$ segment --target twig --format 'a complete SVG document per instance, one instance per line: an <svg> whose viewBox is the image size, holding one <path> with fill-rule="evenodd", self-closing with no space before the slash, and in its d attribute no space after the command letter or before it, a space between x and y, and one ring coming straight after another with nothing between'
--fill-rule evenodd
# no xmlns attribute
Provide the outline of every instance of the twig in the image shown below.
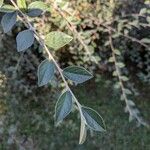
<svg viewBox="0 0 150 150"><path fill-rule="evenodd" d="M56 61L50 52L44 41L36 31L32 25L29 21L27 16L21 11L13 0L10 0L11 2L14 6L21 14L23 18L19 17L19 19L21 19L28 28L34 32L34 35L37 40L45 50L45 51L48 55L48 59L51 60L52 60L56 67L65 85L67 91L68 90L70 92L75 102L78 107L81 117L84 118L82 112L81 108L81 104L80 104L72 91L69 86L64 76L63 77L62 69L61 69Z"/></svg>
<svg viewBox="0 0 150 150"><path fill-rule="evenodd" d="M105 26L107 25L101 25L103 26L109 30L113 31L113 32L117 33L122 36L127 38L134 42L136 42L143 46L147 48L148 48L150 47L139 40L135 38L124 34L116 30L111 27Z"/></svg>
<svg viewBox="0 0 150 150"><path fill-rule="evenodd" d="M98 64L98 62L94 56L93 57L91 53L90 52L90 51L88 47L84 42L81 36L78 32L74 26L66 17L62 9L55 3L53 6L53 7L62 17L63 18L64 18L67 23L67 25L70 31L71 31L81 44L85 50L87 52L88 56L92 58L92 61L93 59L95 63Z"/></svg>
<svg viewBox="0 0 150 150"><path fill-rule="evenodd" d="M101 26L107 29L108 29L108 33L110 29L111 31L112 32L120 34L119 35L124 37L134 42L136 42L145 47L149 49L150 47L146 44L142 42L136 38L132 37L128 35L126 35L118 31L112 27L108 25L105 24L107 23L101 22L96 18L94 17L88 17L95 22L97 26Z"/></svg>
<svg viewBox="0 0 150 150"><path fill-rule="evenodd" d="M104 28L108 29L108 33L111 29L111 32L117 33L122 36L126 38L132 40L130 41L136 42L143 46L147 48L148 48L150 47L146 44L145 44L136 38L132 37L128 35L126 35L118 31L112 27L109 26L105 24L99 23L99 25L104 27Z"/></svg>

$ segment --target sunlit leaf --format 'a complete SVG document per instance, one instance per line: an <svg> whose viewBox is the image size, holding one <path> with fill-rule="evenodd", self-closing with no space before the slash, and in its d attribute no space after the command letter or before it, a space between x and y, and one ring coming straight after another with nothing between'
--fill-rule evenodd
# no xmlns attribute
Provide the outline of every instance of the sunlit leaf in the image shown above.
<svg viewBox="0 0 150 150"><path fill-rule="evenodd" d="M11 5L4 5L0 8L0 12L11 13L9 12L14 12L16 10L15 7L14 7Z"/></svg>
<svg viewBox="0 0 150 150"><path fill-rule="evenodd" d="M36 1L31 3L30 3L28 7L29 10L34 9L39 9L43 11L45 11L49 9L48 5L41 1Z"/></svg>
<svg viewBox="0 0 150 150"><path fill-rule="evenodd" d="M117 62L116 65L120 68L124 68L125 66L125 64L121 62Z"/></svg>
<svg viewBox="0 0 150 150"><path fill-rule="evenodd" d="M17 4L20 9L26 9L27 8L26 1L27 0L17 0Z"/></svg>
<svg viewBox="0 0 150 150"><path fill-rule="evenodd" d="M51 32L47 35L46 36L45 41L47 46L50 46L48 47L55 49L53 50L57 50L66 45L73 39L72 37L62 32L58 31L55 31Z"/></svg>
<svg viewBox="0 0 150 150"><path fill-rule="evenodd" d="M0 8L3 4L4 0L0 0Z"/></svg>

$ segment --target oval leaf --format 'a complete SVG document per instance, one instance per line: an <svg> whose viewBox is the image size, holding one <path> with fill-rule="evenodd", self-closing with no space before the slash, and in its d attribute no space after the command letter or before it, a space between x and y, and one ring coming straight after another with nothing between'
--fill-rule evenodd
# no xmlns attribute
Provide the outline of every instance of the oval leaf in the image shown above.
<svg viewBox="0 0 150 150"><path fill-rule="evenodd" d="M88 127L93 130L98 131L102 131L100 132L105 131L104 127L101 126L104 126L104 122L101 116L94 110L88 107L82 107L82 111L83 115L84 116Z"/></svg>
<svg viewBox="0 0 150 150"><path fill-rule="evenodd" d="M3 4L4 0L0 0L0 8Z"/></svg>
<svg viewBox="0 0 150 150"><path fill-rule="evenodd" d="M14 12L10 13L6 13L3 17L1 21L2 26L5 33L9 32L15 24L17 19L17 12Z"/></svg>
<svg viewBox="0 0 150 150"><path fill-rule="evenodd" d="M30 11L29 9L27 15L30 17L37 17L41 15L43 11L39 9L31 9Z"/></svg>
<svg viewBox="0 0 150 150"><path fill-rule="evenodd" d="M68 91L67 91L63 93L58 100L56 104L55 111L55 115L56 123L59 123L61 121L71 112L73 104L72 96L70 92Z"/></svg>
<svg viewBox="0 0 150 150"><path fill-rule="evenodd" d="M70 67L65 68L63 71L64 76L68 79L78 84L78 83L82 83L92 78L93 77L91 73L86 70L85 68L81 67L74 66L70 66Z"/></svg>
<svg viewBox="0 0 150 150"><path fill-rule="evenodd" d="M17 35L16 39L17 43L17 48L18 52L24 51L25 50L32 46L32 45L34 42L34 35L33 31L29 30L25 30L21 32Z"/></svg>
<svg viewBox="0 0 150 150"><path fill-rule="evenodd" d="M38 85L41 86L48 84L49 81L54 77L55 67L54 63L53 62L48 60L47 58L46 60L45 60L39 65L38 70Z"/></svg>
<svg viewBox="0 0 150 150"><path fill-rule="evenodd" d="M37 17L41 15L43 11L47 11L49 8L48 7L44 2L40 1L34 1L36 2L31 2L33 3L29 4L28 8L28 12L27 15L31 17Z"/></svg>
<svg viewBox="0 0 150 150"><path fill-rule="evenodd" d="M30 10L34 9L32 10L36 9L39 9L44 11L48 10L49 7L43 2L41 1L37 1L30 3L28 7L29 11Z"/></svg>
<svg viewBox="0 0 150 150"><path fill-rule="evenodd" d="M8 13L13 12L16 10L15 7L14 7L11 5L4 5L0 8L0 12Z"/></svg>
<svg viewBox="0 0 150 150"><path fill-rule="evenodd" d="M26 1L27 0L17 0L17 4L20 9L26 9L27 8Z"/></svg>
<svg viewBox="0 0 150 150"><path fill-rule="evenodd" d="M54 32L50 32L47 36L46 34L45 42L47 46L50 46L48 47L55 49L53 50L57 50L66 45L73 39L72 37L62 32L58 31L52 31Z"/></svg>

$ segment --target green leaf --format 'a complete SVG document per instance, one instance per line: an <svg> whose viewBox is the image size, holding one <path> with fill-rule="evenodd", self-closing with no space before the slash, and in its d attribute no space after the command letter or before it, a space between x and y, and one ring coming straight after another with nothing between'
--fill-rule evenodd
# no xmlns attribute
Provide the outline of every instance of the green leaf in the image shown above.
<svg viewBox="0 0 150 150"><path fill-rule="evenodd" d="M65 68L63 71L64 76L68 79L78 84L78 83L82 83L92 78L93 77L91 73L84 68L82 67L72 66L68 66L70 67Z"/></svg>
<svg viewBox="0 0 150 150"><path fill-rule="evenodd" d="M83 144L85 141L86 140L87 132L86 126L83 120L81 120L80 134L79 143L79 144Z"/></svg>
<svg viewBox="0 0 150 150"><path fill-rule="evenodd" d="M114 51L116 55L121 55L120 51L117 49L114 50Z"/></svg>
<svg viewBox="0 0 150 150"><path fill-rule="evenodd" d="M54 77L55 67L54 63L53 62L48 60L47 58L46 60L45 60L39 65L38 70L38 86L42 86L48 84L49 81Z"/></svg>
<svg viewBox="0 0 150 150"><path fill-rule="evenodd" d="M0 8L0 12L9 13L10 12L14 12L16 10L15 7L14 7L11 5L4 5Z"/></svg>
<svg viewBox="0 0 150 150"><path fill-rule="evenodd" d="M25 30L19 33L16 38L17 44L17 48L18 52L24 51L25 50L32 46L32 45L34 42L34 35L33 31L32 31L28 29L26 30Z"/></svg>
<svg viewBox="0 0 150 150"><path fill-rule="evenodd" d="M124 68L125 66L125 64L121 62L117 62L116 65L120 68Z"/></svg>
<svg viewBox="0 0 150 150"><path fill-rule="evenodd" d="M82 107L82 112L85 119L88 127L93 130L96 131L100 131L101 132L105 131L104 126L105 128L104 122L101 116L94 110L88 107Z"/></svg>
<svg viewBox="0 0 150 150"><path fill-rule="evenodd" d="M121 76L120 78L122 79L120 80L127 81L129 80L129 78L125 76Z"/></svg>
<svg viewBox="0 0 150 150"><path fill-rule="evenodd" d="M129 95L133 94L132 93L129 89L124 89L124 92Z"/></svg>
<svg viewBox="0 0 150 150"><path fill-rule="evenodd" d="M28 16L33 17L37 17L41 15L43 11L48 11L49 7L47 6L48 5L41 1L34 1L36 2L31 2L33 3L29 4L28 9L28 14L27 12Z"/></svg>
<svg viewBox="0 0 150 150"><path fill-rule="evenodd" d="M149 24L150 22L150 17L147 17L146 19Z"/></svg>
<svg viewBox="0 0 150 150"><path fill-rule="evenodd" d="M39 9L32 9L28 11L27 15L30 17L37 17L41 15L43 11Z"/></svg>
<svg viewBox="0 0 150 150"><path fill-rule="evenodd" d="M9 32L15 24L17 19L17 12L14 12L10 13L6 13L3 17L1 21L1 25L2 25L4 32L5 33Z"/></svg>
<svg viewBox="0 0 150 150"><path fill-rule="evenodd" d="M115 71L113 71L113 76L118 76L117 72Z"/></svg>
<svg viewBox="0 0 150 150"><path fill-rule="evenodd" d="M132 107L136 106L135 105L135 103L131 100L127 100L127 104Z"/></svg>
<svg viewBox="0 0 150 150"><path fill-rule="evenodd" d="M27 0L17 0L17 4L20 9L26 9L27 8L26 1Z"/></svg>
<svg viewBox="0 0 150 150"><path fill-rule="evenodd" d="M115 61L113 57L110 57L108 61L110 62L114 62Z"/></svg>
<svg viewBox="0 0 150 150"><path fill-rule="evenodd" d="M45 11L49 9L49 7L47 6L48 5L41 1L36 1L31 3L30 3L28 7L29 10L35 9L39 9L43 11Z"/></svg>
<svg viewBox="0 0 150 150"><path fill-rule="evenodd" d="M142 15L144 15L147 11L147 9L145 8L143 8L141 9L139 14Z"/></svg>
<svg viewBox="0 0 150 150"><path fill-rule="evenodd" d="M58 100L56 104L55 111L55 117L56 123L59 123L61 121L71 112L73 104L72 95L69 91L67 91L63 93Z"/></svg>
<svg viewBox="0 0 150 150"><path fill-rule="evenodd" d="M62 32L58 31L52 31L54 32L50 32L47 36L46 34L45 42L47 46L50 46L48 47L55 49L53 50L57 50L66 45L73 39L72 37Z"/></svg>
<svg viewBox="0 0 150 150"><path fill-rule="evenodd" d="M150 44L150 39L148 38L144 38L140 41L147 44Z"/></svg>
<svg viewBox="0 0 150 150"><path fill-rule="evenodd" d="M3 4L4 0L0 0L0 8Z"/></svg>

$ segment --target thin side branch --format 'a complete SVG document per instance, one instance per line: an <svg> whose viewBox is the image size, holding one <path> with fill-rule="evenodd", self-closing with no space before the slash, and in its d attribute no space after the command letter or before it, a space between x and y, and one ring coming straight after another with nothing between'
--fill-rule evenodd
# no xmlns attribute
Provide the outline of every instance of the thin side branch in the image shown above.
<svg viewBox="0 0 150 150"><path fill-rule="evenodd" d="M67 19L63 10L55 3L53 6L53 7L60 15L64 20L65 18L65 20L67 23L67 25L69 29L81 44L87 53L88 56L91 57L92 60L97 64L98 64L98 62L94 56L93 57L88 47L84 42L81 36L78 32L73 24Z"/></svg>
<svg viewBox="0 0 150 150"><path fill-rule="evenodd" d="M143 46L144 46L144 47L149 49L150 47L149 46L138 39L128 35L126 35L118 31L109 25L108 26L108 22L104 23L106 22L100 22L99 19L98 19L94 17L91 17L89 18L95 22L97 26L101 26L107 29L109 33L110 30L111 32L119 34L119 35L128 39L132 41L133 42L135 42ZM147 25L148 27L150 26L148 25Z"/></svg>
<svg viewBox="0 0 150 150"><path fill-rule="evenodd" d="M133 109L131 109L131 105L130 107L128 97L127 95L125 91L126 91L126 89L124 85L124 82L121 77L122 76L121 73L120 69L117 64L117 58L115 52L115 46L114 48L111 32L111 30L109 30L109 41L112 52L112 57L114 61L115 68L117 76L119 81L120 87L122 94L123 100L124 100L126 104L126 108L129 113L130 117L133 117L137 120L139 124L149 127L147 123L143 121L143 119L136 114L135 114Z"/></svg>

